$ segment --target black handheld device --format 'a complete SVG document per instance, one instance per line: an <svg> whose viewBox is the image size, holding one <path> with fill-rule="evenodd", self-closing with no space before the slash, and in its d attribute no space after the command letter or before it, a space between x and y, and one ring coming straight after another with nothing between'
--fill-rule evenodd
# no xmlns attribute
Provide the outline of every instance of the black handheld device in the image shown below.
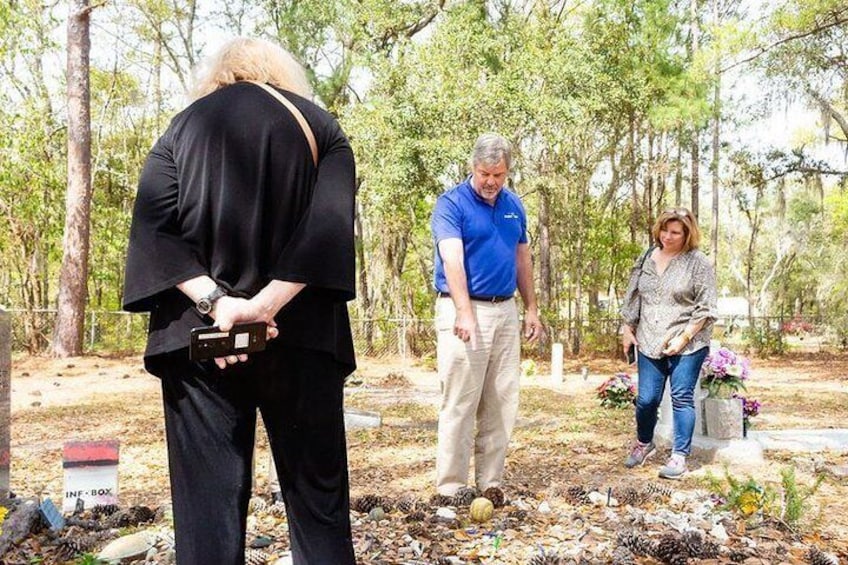
<svg viewBox="0 0 848 565"><path fill-rule="evenodd" d="M631 344L627 352L627 360L629 365L635 364L636 360L636 348L634 344Z"/></svg>
<svg viewBox="0 0 848 565"><path fill-rule="evenodd" d="M263 322L234 325L229 331L223 331L216 326L199 327L191 329L191 339L189 351L189 360L198 361L231 355L248 354L264 350L266 345L267 324Z"/></svg>

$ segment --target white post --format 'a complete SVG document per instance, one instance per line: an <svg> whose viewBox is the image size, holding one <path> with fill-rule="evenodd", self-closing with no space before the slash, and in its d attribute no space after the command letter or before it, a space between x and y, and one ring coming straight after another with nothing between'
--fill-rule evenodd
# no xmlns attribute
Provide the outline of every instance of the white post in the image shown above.
<svg viewBox="0 0 848 565"><path fill-rule="evenodd" d="M556 385L563 383L563 347L562 343L553 343L551 353L551 383Z"/></svg>

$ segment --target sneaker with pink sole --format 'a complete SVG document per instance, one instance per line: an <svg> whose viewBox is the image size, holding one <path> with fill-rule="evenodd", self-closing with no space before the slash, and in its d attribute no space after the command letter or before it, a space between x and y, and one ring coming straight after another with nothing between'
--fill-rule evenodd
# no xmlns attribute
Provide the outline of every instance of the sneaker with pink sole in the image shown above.
<svg viewBox="0 0 848 565"><path fill-rule="evenodd" d="M625 467L630 468L643 465L647 459L655 450L655 444L652 442L645 444L636 441L633 446L629 455L625 462Z"/></svg>
<svg viewBox="0 0 848 565"><path fill-rule="evenodd" d="M687 472L686 461L686 457L681 454L673 453L665 466L661 467L659 471L659 477L667 479L679 479Z"/></svg>

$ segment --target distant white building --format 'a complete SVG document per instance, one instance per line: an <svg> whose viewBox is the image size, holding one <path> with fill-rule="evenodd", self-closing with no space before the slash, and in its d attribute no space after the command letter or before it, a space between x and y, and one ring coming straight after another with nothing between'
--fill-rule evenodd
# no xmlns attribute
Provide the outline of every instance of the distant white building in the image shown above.
<svg viewBox="0 0 848 565"><path fill-rule="evenodd" d="M740 296L728 296L726 297L719 297L717 300L717 307L718 313L720 318L731 317L748 317L748 300ZM759 314L754 312L755 316Z"/></svg>
<svg viewBox="0 0 848 565"><path fill-rule="evenodd" d="M725 296L717 298L717 308L718 318L715 324L722 327L728 327L732 326L739 327L748 327L748 307L749 303L746 298L739 296ZM756 306L752 315L758 316Z"/></svg>

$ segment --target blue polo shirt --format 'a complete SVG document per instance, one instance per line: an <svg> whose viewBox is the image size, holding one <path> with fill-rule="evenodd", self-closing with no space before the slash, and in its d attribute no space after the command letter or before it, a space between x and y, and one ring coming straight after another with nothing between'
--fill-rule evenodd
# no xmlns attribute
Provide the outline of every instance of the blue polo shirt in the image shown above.
<svg viewBox="0 0 848 565"><path fill-rule="evenodd" d="M469 294L477 296L508 296L514 294L517 286L517 268L516 253L518 244L527 242L527 227L526 214L518 196L505 186L501 191L492 207L473 190L470 175L466 180L443 194L437 200L431 220L431 228L435 244L435 289L440 292L449 292L441 256L438 251L438 243L444 239L458 238L463 241L465 268Z"/></svg>

